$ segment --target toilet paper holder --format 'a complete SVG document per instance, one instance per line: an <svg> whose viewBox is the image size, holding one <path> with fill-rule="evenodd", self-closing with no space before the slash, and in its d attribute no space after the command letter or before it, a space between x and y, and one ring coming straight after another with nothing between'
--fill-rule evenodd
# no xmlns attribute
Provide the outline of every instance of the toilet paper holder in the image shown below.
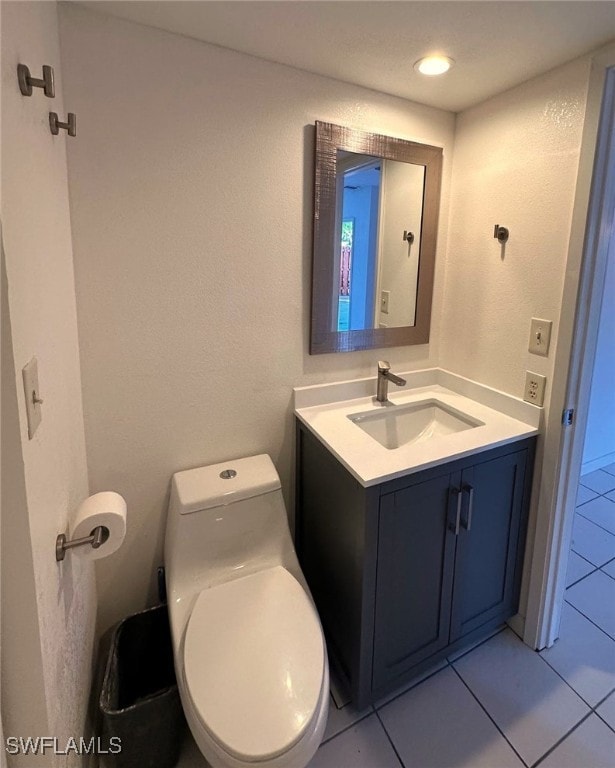
<svg viewBox="0 0 615 768"><path fill-rule="evenodd" d="M93 549L97 549L109 538L109 529L105 526L100 525L94 528L89 536L74 539L69 541L64 533L57 536L55 549L56 561L64 561L66 550L80 546L90 544Z"/></svg>

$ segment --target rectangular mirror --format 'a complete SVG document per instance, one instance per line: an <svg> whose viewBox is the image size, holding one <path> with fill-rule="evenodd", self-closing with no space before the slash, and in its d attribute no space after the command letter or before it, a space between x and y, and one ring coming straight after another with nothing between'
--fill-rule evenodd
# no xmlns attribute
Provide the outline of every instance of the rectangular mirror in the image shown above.
<svg viewBox="0 0 615 768"><path fill-rule="evenodd" d="M429 336L442 161L441 148L346 128L328 123L316 122L313 286L310 354L427 343Z"/></svg>

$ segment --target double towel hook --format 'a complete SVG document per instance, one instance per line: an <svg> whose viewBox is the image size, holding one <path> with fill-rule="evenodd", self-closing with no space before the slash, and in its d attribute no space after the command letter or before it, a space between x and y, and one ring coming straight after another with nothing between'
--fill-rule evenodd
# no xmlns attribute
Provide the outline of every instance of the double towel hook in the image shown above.
<svg viewBox="0 0 615 768"><path fill-rule="evenodd" d="M43 65L43 79L33 78L27 65L22 64L18 64L18 81L21 93L25 96L32 96L34 87L43 89L45 95L49 98L54 98L55 94L54 71L52 67L48 65Z"/></svg>
<svg viewBox="0 0 615 768"><path fill-rule="evenodd" d="M49 117L50 130L53 135L58 135L60 128L67 130L68 135L72 137L76 136L76 117L75 113L68 113L68 118L66 122L59 121L58 113L50 112Z"/></svg>
<svg viewBox="0 0 615 768"><path fill-rule="evenodd" d="M32 96L33 92L33 88L41 88L47 98L55 98L55 82L53 66L47 65L43 65L42 70L43 78L36 78L32 77L28 66L20 63L17 68L18 82L21 94L25 96ZM76 117L75 113L69 112L66 122L60 121L57 112L49 112L49 122L50 130L53 135L58 135L60 128L65 129L70 137L76 136Z"/></svg>

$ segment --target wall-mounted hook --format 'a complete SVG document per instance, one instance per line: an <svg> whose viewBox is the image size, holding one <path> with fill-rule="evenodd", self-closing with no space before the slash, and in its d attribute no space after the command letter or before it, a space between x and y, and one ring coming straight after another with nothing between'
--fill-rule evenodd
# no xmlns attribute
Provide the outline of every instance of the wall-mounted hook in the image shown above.
<svg viewBox="0 0 615 768"><path fill-rule="evenodd" d="M408 242L409 245L413 244L415 238L414 233L410 231L404 230L403 236L403 240L404 242Z"/></svg>
<svg viewBox="0 0 615 768"><path fill-rule="evenodd" d="M506 243L509 237L509 230L505 227L496 224L494 227L494 238L498 240L500 244Z"/></svg>
<svg viewBox="0 0 615 768"><path fill-rule="evenodd" d="M18 74L18 81L21 93L25 96L32 96L33 91L33 87L42 88L46 96L50 98L55 98L54 75L54 71L52 67L48 65L43 65L43 75L42 79L34 78L30 75L29 69L26 65L18 64L17 72Z"/></svg>
<svg viewBox="0 0 615 768"><path fill-rule="evenodd" d="M49 112L49 118L50 130L53 135L58 135L60 128L67 130L69 136L73 137L76 136L76 115L73 113L68 113L68 118L67 122L60 122L56 112Z"/></svg>

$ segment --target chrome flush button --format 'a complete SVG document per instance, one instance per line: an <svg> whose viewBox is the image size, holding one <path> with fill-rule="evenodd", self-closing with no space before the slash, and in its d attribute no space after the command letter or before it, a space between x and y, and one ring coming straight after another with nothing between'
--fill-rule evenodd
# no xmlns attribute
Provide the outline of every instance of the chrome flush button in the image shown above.
<svg viewBox="0 0 615 768"><path fill-rule="evenodd" d="M237 474L237 472L233 469L225 469L220 473L219 477L223 479L230 479L234 478Z"/></svg>

